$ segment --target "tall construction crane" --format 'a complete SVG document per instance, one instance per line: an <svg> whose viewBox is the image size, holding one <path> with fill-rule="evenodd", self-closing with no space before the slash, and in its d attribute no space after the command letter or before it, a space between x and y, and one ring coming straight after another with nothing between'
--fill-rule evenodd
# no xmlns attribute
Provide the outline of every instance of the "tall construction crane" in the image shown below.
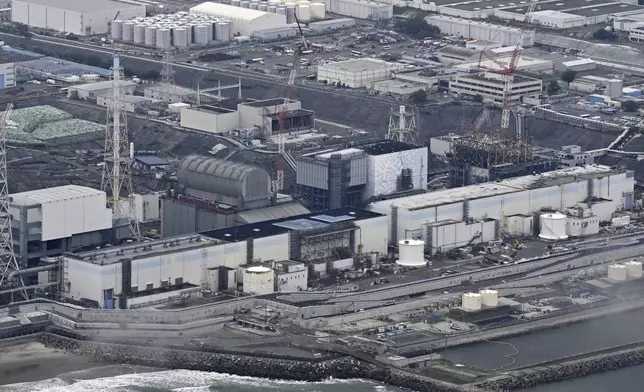
<svg viewBox="0 0 644 392"><path fill-rule="evenodd" d="M503 107L501 123L501 129L507 132L509 127L511 112L511 104L512 90L514 79L514 73L518 64L522 47L525 32L532 18L532 14L536 8L539 0L530 0L523 22L519 28L519 33L516 44L509 61L506 65L494 59L492 59L501 69L482 67L481 68L493 73L500 74L504 85L503 90Z"/></svg>
<svg viewBox="0 0 644 392"><path fill-rule="evenodd" d="M11 294L11 303L16 296L27 301L28 297L21 275L16 273L20 271L20 265L14 251L12 233L11 216L9 210L8 179L7 168L7 137L9 126L9 119L13 108L13 104L9 102L3 115L0 125L0 291Z"/></svg>
<svg viewBox="0 0 644 392"><path fill-rule="evenodd" d="M272 183L273 192L277 192L283 189L284 185L285 150L285 144L287 128L286 124L285 115L288 110L288 105L290 101L291 90L295 83L301 54L302 50L308 50L308 45L305 39L301 26L297 17L295 19L299 34L300 40L295 43L293 58L286 87L284 90L284 99L282 104L276 106L276 111L279 127L277 140L278 146L278 158L275 178Z"/></svg>

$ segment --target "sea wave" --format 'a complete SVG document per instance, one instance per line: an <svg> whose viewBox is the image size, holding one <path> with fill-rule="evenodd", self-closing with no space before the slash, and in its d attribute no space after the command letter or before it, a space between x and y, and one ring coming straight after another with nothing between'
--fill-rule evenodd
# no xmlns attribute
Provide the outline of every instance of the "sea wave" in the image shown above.
<svg viewBox="0 0 644 392"><path fill-rule="evenodd" d="M149 368L142 373L135 373L115 375L113 367L98 367L79 372L71 372L53 379L0 386L0 392L145 392L149 391L166 392L209 392L222 391L249 392L271 390L276 390L282 392L339 392L345 389L354 392L393 392L399 390L369 381L358 379L344 380L331 378L320 382L311 382L280 380L275 380L227 374L185 370L166 370L151 372ZM96 378L87 378L90 374ZM106 373L111 376L105 378Z"/></svg>

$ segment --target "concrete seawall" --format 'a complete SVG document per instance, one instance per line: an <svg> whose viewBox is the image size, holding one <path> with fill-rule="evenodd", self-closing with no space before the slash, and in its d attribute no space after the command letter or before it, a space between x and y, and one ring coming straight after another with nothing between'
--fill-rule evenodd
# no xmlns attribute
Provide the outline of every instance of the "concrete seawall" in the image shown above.
<svg viewBox="0 0 644 392"><path fill-rule="evenodd" d="M600 354L580 359L565 361L558 364L548 364L548 366L536 367L524 370L512 372L508 375L501 376L495 379L478 384L477 387L495 391L509 391L532 387L539 385L584 377L592 374L634 366L644 363L644 347L637 347L604 354Z"/></svg>
<svg viewBox="0 0 644 392"><path fill-rule="evenodd" d="M392 368L383 368L374 364L348 357L326 360L312 360L271 358L267 357L152 347L117 344L75 339L50 333L41 333L38 340L47 346L105 361L166 368L174 368L225 373L275 379L286 379L304 381L319 381L331 378L354 379L358 378L374 380L420 392L449 392L484 391L479 389L469 389Z"/></svg>

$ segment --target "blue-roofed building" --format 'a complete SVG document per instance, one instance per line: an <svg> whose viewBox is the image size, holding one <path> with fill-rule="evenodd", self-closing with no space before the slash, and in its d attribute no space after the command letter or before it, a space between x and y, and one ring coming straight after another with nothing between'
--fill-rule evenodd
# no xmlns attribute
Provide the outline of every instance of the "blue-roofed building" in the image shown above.
<svg viewBox="0 0 644 392"><path fill-rule="evenodd" d="M134 156L134 160L133 167L138 168L145 170L165 170L169 166L169 162L157 156L151 155L141 155L137 156Z"/></svg>

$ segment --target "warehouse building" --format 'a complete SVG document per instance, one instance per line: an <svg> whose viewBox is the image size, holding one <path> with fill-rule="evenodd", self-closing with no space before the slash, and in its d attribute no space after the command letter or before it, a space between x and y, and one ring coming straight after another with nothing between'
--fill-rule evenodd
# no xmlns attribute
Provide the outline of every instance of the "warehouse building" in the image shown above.
<svg viewBox="0 0 644 392"><path fill-rule="evenodd" d="M440 49L436 52L436 56L438 57L441 62L449 64L459 63L471 61L479 61L482 55L482 50L471 49L455 46L448 45Z"/></svg>
<svg viewBox="0 0 644 392"><path fill-rule="evenodd" d="M189 9L190 14L203 14L228 20L232 23L231 31L233 35L252 36L255 31L267 30L287 27L286 15L261 11L224 4L211 2L205 2Z"/></svg>
<svg viewBox="0 0 644 392"><path fill-rule="evenodd" d="M332 19L320 21L312 22L307 25L308 29L312 30L317 32L330 30L347 28L355 26L355 19L345 18L339 18L337 19Z"/></svg>
<svg viewBox="0 0 644 392"><path fill-rule="evenodd" d="M520 29L504 26L496 25L484 22L457 18L443 15L432 15L425 17L426 22L439 28L442 34L466 38L466 39L483 40L495 42L499 43L504 46L515 46L521 34ZM532 30L526 30L523 36L522 47L530 47L534 45L535 37L535 32Z"/></svg>
<svg viewBox="0 0 644 392"><path fill-rule="evenodd" d="M507 68L511 59L511 52L504 55L499 54L493 59L484 59L480 61L473 61L456 65L454 68L463 72L472 72L469 70L480 69L501 71ZM524 56L520 56L516 64L516 70L520 72L525 72L534 74L545 73L552 73L554 66L552 60ZM493 56L495 53L491 51L490 52Z"/></svg>
<svg viewBox="0 0 644 392"><path fill-rule="evenodd" d="M60 32L84 36L99 34L105 34L109 32L111 23L117 16L123 19L128 19L146 16L146 6L142 4L115 1L111 0L54 0L12 0L12 22L22 23L32 27L54 30Z"/></svg>
<svg viewBox="0 0 644 392"><path fill-rule="evenodd" d="M387 251L387 217L376 213L355 209L338 209L319 214L311 214L206 232L199 235L181 236L149 242L63 255L63 295L73 300L86 302L102 308L133 308L195 296L203 290L217 291L232 290L263 294L267 293L266 283L273 276L271 291L298 291L306 286L301 276L313 271L314 276L324 275L331 269L353 268L356 254L375 252L382 254ZM247 280L248 272L267 273L256 285ZM298 279L284 284L279 279L296 275ZM254 267L260 264L272 266L267 270ZM307 272L302 267L303 262L306 266Z"/></svg>
<svg viewBox="0 0 644 392"><path fill-rule="evenodd" d="M428 151L427 147L420 147L405 143L390 141L381 141L351 148L326 150L302 155L297 160L296 180L299 195L309 208L313 211L344 207L358 207L371 198L403 192L427 189L427 167Z"/></svg>
<svg viewBox="0 0 644 392"><path fill-rule="evenodd" d="M190 100L196 96L196 92L192 90L175 85L161 83L150 86L144 88L144 97L155 100L171 103L178 103Z"/></svg>
<svg viewBox="0 0 644 392"><path fill-rule="evenodd" d="M6 88L15 87L16 84L15 65L13 62L8 62L0 64L0 88Z"/></svg>
<svg viewBox="0 0 644 392"><path fill-rule="evenodd" d="M371 58L360 58L337 62L318 65L318 81L326 81L329 83L339 83L347 86L353 88L369 87L371 83L388 79L392 77L392 72L404 69L404 64L385 62L387 61Z"/></svg>
<svg viewBox="0 0 644 392"><path fill-rule="evenodd" d="M562 169L550 172L477 185L473 185L372 203L368 210L389 215L390 242L395 245L401 238L425 238L427 250L444 252L471 243L481 242L485 236L491 221L495 221L497 236L507 225L509 217L517 215L533 216L543 210L558 211L592 200L590 207L593 215L604 221L610 221L616 211L632 209L634 193L634 172L600 165ZM462 226L474 223L483 229L467 230ZM444 237L437 242L436 233ZM479 236L469 235L478 231Z"/></svg>
<svg viewBox="0 0 644 392"><path fill-rule="evenodd" d="M152 99L144 97L132 95L123 95L121 99L123 109L127 112L134 113L135 111L144 109L152 103ZM110 91L106 94L96 94L96 102L98 106L108 107L112 102L112 95Z"/></svg>
<svg viewBox="0 0 644 392"><path fill-rule="evenodd" d="M165 237L199 232L266 220L283 218L308 213L308 210L298 203L288 199L283 202L276 200L271 190L271 178L266 170L248 164L191 154L182 161L177 171L178 182L171 193L171 197L162 198L162 217L161 234Z"/></svg>
<svg viewBox="0 0 644 392"><path fill-rule="evenodd" d="M393 5L367 0L321 0L326 6L326 12L327 12L359 19L380 20L387 20L393 18Z"/></svg>
<svg viewBox="0 0 644 392"><path fill-rule="evenodd" d="M38 265L41 257L58 256L64 252L120 240L129 236L129 226L113 227L112 210L106 208L107 201L105 192L82 186L70 185L13 194L10 195L9 211L13 218L13 230L14 250L25 268Z"/></svg>
<svg viewBox="0 0 644 392"><path fill-rule="evenodd" d="M74 85L68 87L68 97L72 97L75 93L79 99L95 99L99 96L108 96L112 94L113 81L103 81L99 82L86 84ZM120 80L119 83L124 94L133 94L136 88L137 84L133 82L124 80Z"/></svg>
<svg viewBox="0 0 644 392"><path fill-rule="evenodd" d="M504 82L500 74L488 72L480 74L459 76L450 81L449 87L451 92L462 96L473 97L478 95L482 96L485 102L502 103L504 99L503 88L504 90ZM512 87L512 91L509 102L520 103L523 97L539 97L542 93L542 80L518 75L514 75L514 81Z"/></svg>
<svg viewBox="0 0 644 392"><path fill-rule="evenodd" d="M206 105L181 108L181 126L206 132L220 134L242 129L249 130L255 129L261 134L267 137L278 133L280 129L280 122L278 116L279 108L283 108L284 124L288 133L311 131L315 122L315 115L313 111L303 109L300 101L292 100L286 101L282 98L271 99L238 103L236 111L228 109Z"/></svg>

